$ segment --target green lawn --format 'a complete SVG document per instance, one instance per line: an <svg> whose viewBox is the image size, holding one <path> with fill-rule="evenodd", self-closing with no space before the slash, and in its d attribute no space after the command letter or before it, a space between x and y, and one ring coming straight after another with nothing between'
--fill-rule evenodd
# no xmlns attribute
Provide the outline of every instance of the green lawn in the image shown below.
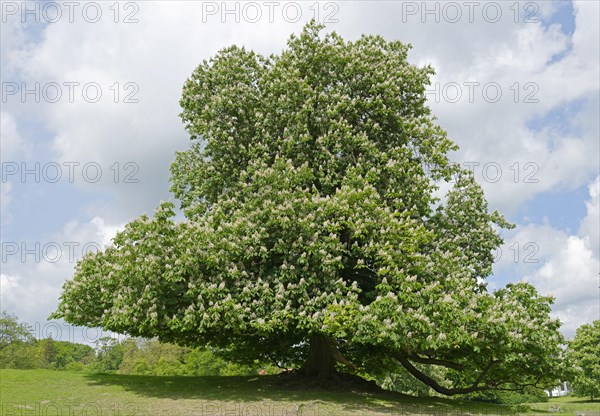
<svg viewBox="0 0 600 416"><path fill-rule="evenodd" d="M420 399L393 393L367 393L329 392L314 390L299 391L286 389L273 384L278 380L268 376L246 377L164 377L90 374L91 373L41 370L0 370L1 415L101 415L105 416L130 415L229 415L263 415L268 416L291 415L340 416L349 415L442 414L515 414L514 409L499 406L460 402L455 400L434 398ZM560 400L560 406L572 414L574 410L596 410L598 402L590 403ZM552 403L539 404L538 412L547 413Z"/></svg>
<svg viewBox="0 0 600 416"><path fill-rule="evenodd" d="M600 416L600 400L590 401L589 398L583 398L567 396L565 397L554 398L546 403L529 404L533 411L547 411L553 413L573 415L576 413L582 412L588 414L596 414L596 416Z"/></svg>

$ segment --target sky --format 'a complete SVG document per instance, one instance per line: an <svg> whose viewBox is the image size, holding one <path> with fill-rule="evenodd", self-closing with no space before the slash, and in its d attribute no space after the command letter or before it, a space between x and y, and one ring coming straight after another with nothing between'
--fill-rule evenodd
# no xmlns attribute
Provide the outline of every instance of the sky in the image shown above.
<svg viewBox="0 0 600 416"><path fill-rule="evenodd" d="M266 55L281 52L290 36L312 18L351 41L363 34L377 34L413 45L408 61L419 66L430 64L437 70L427 91L428 102L439 123L460 148L450 159L472 170L483 187L492 210L496 209L517 226L514 230L501 232L506 242L496 254L494 274L487 279L490 291L518 281L532 282L541 293L555 296L552 314L563 322L562 333L571 338L578 326L600 318L599 197L600 193L599 104L599 2L595 1L438 1L213 2L209 1L29 2L1 0L1 80L1 308L33 325L37 337L93 342L98 333L46 319L57 306L63 282L72 277L75 263L86 251L104 248L123 225L145 212L151 213L161 200L174 200L169 191L169 166L176 152L188 147L190 141L179 119L179 100L183 84L197 65L228 45L237 44Z"/></svg>

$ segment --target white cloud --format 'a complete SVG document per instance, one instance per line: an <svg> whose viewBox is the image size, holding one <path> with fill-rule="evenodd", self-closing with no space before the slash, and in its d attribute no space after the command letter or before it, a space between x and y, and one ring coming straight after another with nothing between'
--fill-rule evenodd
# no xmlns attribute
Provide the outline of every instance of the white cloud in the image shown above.
<svg viewBox="0 0 600 416"><path fill-rule="evenodd" d="M0 296L5 297L3 296L9 295L14 288L18 287L18 283L19 277L17 276L13 276L2 273L0 275Z"/></svg>
<svg viewBox="0 0 600 416"><path fill-rule="evenodd" d="M552 258L553 255L561 250L569 236L564 232L555 228L548 224L528 224L524 225L518 224L514 231L506 232L507 236L503 245L497 256L497 261L494 268L496 274L510 269L520 276L533 273L545 262Z"/></svg>
<svg viewBox="0 0 600 416"><path fill-rule="evenodd" d="M11 161L16 157L22 156L30 150L29 144L23 139L18 130L17 123L12 114L6 111L0 111L0 151L2 162Z"/></svg>
<svg viewBox="0 0 600 416"><path fill-rule="evenodd" d="M584 239L574 236L569 236L563 243L561 249L557 252L532 275L526 276L525 280L531 281L543 293L552 295L557 299L552 311L563 323L563 332L569 336L573 335L576 328L584 323L588 323L597 318L598 314L598 272L600 263L587 245Z"/></svg>
<svg viewBox="0 0 600 416"><path fill-rule="evenodd" d="M574 0L573 4L576 20L577 29L573 35L573 45L577 50L581 65L593 66L597 62L600 55L600 51L597 46L597 42L600 31L600 27L598 23L600 12L600 3L583 0Z"/></svg>
<svg viewBox="0 0 600 416"><path fill-rule="evenodd" d="M123 229L123 224L107 224L103 218L96 217L88 222L71 221L65 224L60 232L47 236L36 241L18 242L3 241L2 307L29 323L43 322L56 307L63 283L68 279L72 279L75 263L86 252L101 249L108 245L118 230Z"/></svg>
<svg viewBox="0 0 600 416"><path fill-rule="evenodd" d="M119 222L153 209L158 200L168 198L169 165L176 150L186 148L186 135L178 118L178 102L182 84L197 64L223 47L236 43L266 54L280 50L292 31L298 31L303 22L314 15L316 8L303 7L303 19L297 23L287 23L277 11L274 24L265 17L258 23L234 22L235 16L205 15L200 3L178 3L177 7L162 2L140 3L136 24L116 24L108 18L92 25L78 18L74 24L64 20L47 26L41 41L14 54L12 61L26 81L98 83L102 86L103 99L95 104L84 102L78 94L75 104L64 99L54 104L38 105L33 109L54 134L53 147L60 162L97 162L103 167L104 175L99 183L78 182L86 188L109 190L116 195L115 205L97 215ZM410 59L419 63L434 63L438 72L433 82L461 84L464 99L457 103L431 103L440 123L461 146L456 160L463 162L497 163L503 170L499 182L482 181L493 207L509 213L539 193L561 186L579 187L596 166L590 155L598 153L597 131L585 131L578 135L566 135L552 131L533 132L525 126L529 120L568 102L581 99L597 100L598 80L598 60L590 59L589 41L598 30L594 1L575 4L576 30L571 38L562 32L557 24L547 27L537 23L515 23L511 3L502 4L502 19L494 24L485 16L481 5L475 9L473 22L469 23L469 11L463 6L461 21L455 24L425 13L423 3L415 3L419 11L410 15L404 2L341 2L335 17L340 23L327 25L350 39L362 33L378 33L414 44ZM138 168L136 185L115 181L110 167L116 163L134 162ZM510 168L515 164L535 163L539 180L536 184L516 182ZM108 88L119 81L120 100L134 89L122 90L127 81L139 85L138 104L113 103L114 90ZM485 102L481 87L490 82L499 83L504 98L498 103ZM535 95L539 103L513 103L515 82L518 86L520 102L530 91L524 84L533 83L540 89ZM462 83L470 81L479 82L475 102L469 104L467 88ZM558 3L548 3L540 8L541 17L547 17L558 8ZM319 10L323 19L332 11L322 3ZM560 61L549 63L558 53L566 53ZM442 2L428 6L444 10ZM113 12L107 8L104 15L111 17Z"/></svg>
<svg viewBox="0 0 600 416"><path fill-rule="evenodd" d="M478 162L477 177L483 185L492 207L509 214L514 213L525 203L541 193L561 188L572 189L580 187L597 171L599 148L597 119L599 76L597 42L589 39L598 39L598 5L593 2L580 2L575 5L575 30L572 37L563 32L558 24L547 26L537 23L514 23L513 2L502 3L503 18L497 23L489 23L482 18L481 7L475 11L473 23L469 23L467 10L463 7L463 16L460 23L434 22L435 15L423 13L425 5L431 10L438 2L428 4L413 2L377 2L377 8L370 2L358 7L362 13L352 14L355 28L350 31L346 26L347 20L341 18L340 31L359 36L367 25L376 28L371 31L412 43L414 47L411 53L412 60L421 65L432 63L437 73L430 88L429 103L440 124L462 148L454 158L460 162ZM561 126L548 126L540 131L529 127L528 122L575 102L582 102L581 108L566 116L571 122ZM548 18L561 4L557 2L546 2L540 6L541 18ZM419 9L415 16L406 16L402 11L410 3ZM456 91L450 83L458 83L462 99L456 103L451 102ZM498 102L493 102L493 83L498 84L502 96ZM488 163L489 167L490 180L485 180L481 170ZM469 86L464 82L473 82L473 101L469 100ZM494 179L496 165L502 169L499 180ZM536 183L523 182L529 173ZM515 178L514 164L518 162L519 178ZM490 88L484 97L482 88L486 85ZM435 93L435 83L439 83L439 92Z"/></svg>
<svg viewBox="0 0 600 416"><path fill-rule="evenodd" d="M579 235L586 239L593 253L599 253L600 251L600 201L600 175L588 187L589 190L590 200L586 201L586 205L587 213L581 223L579 231Z"/></svg>
<svg viewBox="0 0 600 416"><path fill-rule="evenodd" d="M53 136L53 148L57 162L98 163L104 171L101 180L92 184L78 177L77 186L96 191L108 190L117 198L109 209L95 213L112 221L119 222L153 209L159 200L169 198L169 166L177 151L187 148L187 136L179 119L179 100L183 83L201 61L213 55L221 48L234 43L241 43L265 52L283 47L291 29L302 24L289 25L279 22L275 24L222 24L217 16L203 24L201 3L180 3L176 6L159 2L139 3L136 24L115 24L107 3L103 10L110 18L91 24L81 21L70 23L66 20L46 26L42 41L16 55L14 60L26 82L56 83L78 82L81 86L75 88L75 102L69 103L67 87L61 88L63 96L59 102L22 105L40 118ZM82 86L90 82L100 85L102 97L98 103L87 102L82 96ZM136 182L127 184L124 180L128 173ZM123 102L130 93L137 103ZM115 163L120 173L119 180L115 180ZM115 104L115 90L120 93ZM134 163L126 169L127 162Z"/></svg>
<svg viewBox="0 0 600 416"><path fill-rule="evenodd" d="M563 322L562 332L569 337L573 335L577 327L584 323L588 323L597 318L600 313L598 302L598 273L600 269L600 254L598 250L598 229L600 225L600 218L598 211L599 178L596 178L589 186L590 199L585 202L587 213L576 235L571 235L546 224L530 224L519 226L510 234L502 248L502 256L495 266L495 273L510 270L518 276L523 276L523 280L531 282L543 295L551 295L556 298L552 313Z"/></svg>
<svg viewBox="0 0 600 416"><path fill-rule="evenodd" d="M26 34L27 25L22 24L20 17L15 18L11 18L4 8L6 2L2 5L2 23L0 26L0 42L2 49L1 60L0 64L2 67L2 80L4 81L11 77L19 73L19 66L15 64L15 60L20 53L31 45L31 41Z"/></svg>
<svg viewBox="0 0 600 416"><path fill-rule="evenodd" d="M12 114L4 110L0 112L0 160L3 164L8 162L15 163L19 160L28 155L31 149L31 144L24 140L19 131L17 122ZM11 183L8 179L4 177L4 164L2 170L2 179L0 185L0 224L7 224L11 222L12 218L10 207L12 200L12 192L13 188Z"/></svg>

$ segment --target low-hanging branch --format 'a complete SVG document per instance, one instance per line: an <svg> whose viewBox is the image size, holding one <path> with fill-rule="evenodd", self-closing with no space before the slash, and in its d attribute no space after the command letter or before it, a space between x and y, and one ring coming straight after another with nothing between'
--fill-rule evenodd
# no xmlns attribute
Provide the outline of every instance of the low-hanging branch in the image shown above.
<svg viewBox="0 0 600 416"><path fill-rule="evenodd" d="M427 357L423 357L416 354L407 354L408 358L413 361L419 363L423 364L436 365L442 366L460 371L464 370L464 365L447 360L438 359Z"/></svg>
<svg viewBox="0 0 600 416"><path fill-rule="evenodd" d="M433 389L437 392L442 394L449 395L465 394L473 392L486 390L490 388L490 384L481 384L488 372L496 363L496 361L491 360L487 367L486 367L472 384L471 386L458 388L448 388L440 385L437 381L420 371L411 363L409 357L400 353L394 352L392 354L410 374Z"/></svg>

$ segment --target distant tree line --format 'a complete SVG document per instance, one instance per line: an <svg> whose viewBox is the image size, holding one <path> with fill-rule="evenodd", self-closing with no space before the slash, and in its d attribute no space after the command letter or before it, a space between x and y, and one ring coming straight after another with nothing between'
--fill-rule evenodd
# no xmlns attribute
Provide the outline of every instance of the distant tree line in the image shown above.
<svg viewBox="0 0 600 416"><path fill-rule="evenodd" d="M57 340L51 338L37 339L32 335L32 329L28 324L19 322L18 317L3 311L0 315L0 368L25 369L46 369L141 375L174 376L214 376L272 374L281 371L275 367L259 363L255 365L239 364L226 361L209 349L195 348L186 348L153 340L134 338L127 338L120 340L110 337L99 338L94 347L83 344Z"/></svg>

